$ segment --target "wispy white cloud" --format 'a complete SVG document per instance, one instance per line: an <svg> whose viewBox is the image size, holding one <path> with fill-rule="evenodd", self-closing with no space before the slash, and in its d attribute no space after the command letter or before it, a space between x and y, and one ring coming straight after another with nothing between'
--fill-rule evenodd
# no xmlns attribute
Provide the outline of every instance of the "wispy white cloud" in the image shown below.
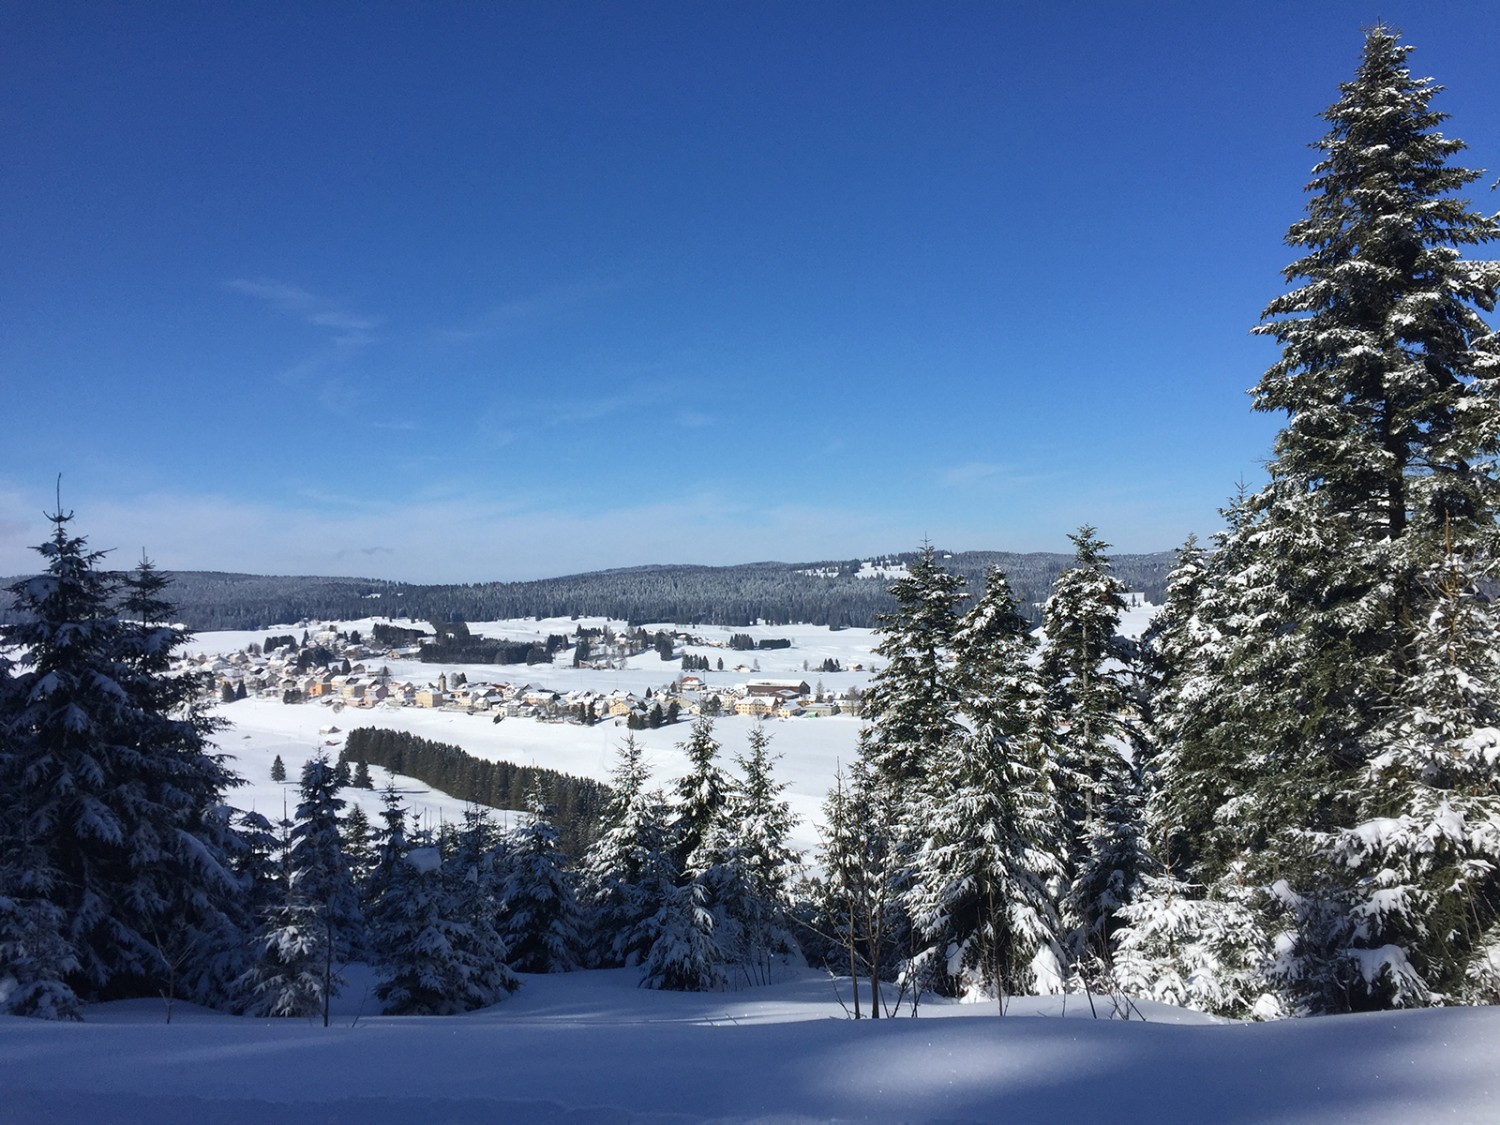
<svg viewBox="0 0 1500 1125"><path fill-rule="evenodd" d="M337 302L289 282L264 278L237 278L224 282L224 288L267 303L309 327L331 332L320 345L302 359L275 374L276 380L286 386L305 387L311 385L317 398L325 408L338 413L346 413L350 402L345 387L327 375L379 340L375 332L382 322L378 318L348 311Z"/></svg>
<svg viewBox="0 0 1500 1125"><path fill-rule="evenodd" d="M618 290L624 283L618 280L585 280L550 286L526 295L499 300L466 320L434 330L432 337L442 343L460 344L509 333L563 314L600 296Z"/></svg>
<svg viewBox="0 0 1500 1125"><path fill-rule="evenodd" d="M946 468L939 473L938 480L943 486L955 488L978 486L999 486L1012 487L1037 478L1037 473L1032 470L1022 470L1007 464L975 460Z"/></svg>

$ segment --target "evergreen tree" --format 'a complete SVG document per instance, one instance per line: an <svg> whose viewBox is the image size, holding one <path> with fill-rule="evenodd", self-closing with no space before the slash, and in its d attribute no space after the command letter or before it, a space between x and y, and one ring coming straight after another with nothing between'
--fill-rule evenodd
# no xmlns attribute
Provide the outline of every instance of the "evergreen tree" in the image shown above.
<svg viewBox="0 0 1500 1125"><path fill-rule="evenodd" d="M337 772L322 753L304 764L300 786L300 800L290 834L286 856L287 875L285 900L268 923L259 942L260 959L247 984L255 997L251 1008L257 1015L304 1016L320 1015L327 1027L331 998L342 985L341 966L364 951L364 920L339 831L339 812L346 804L338 795Z"/></svg>
<svg viewBox="0 0 1500 1125"><path fill-rule="evenodd" d="M463 954L469 927L452 916L451 897L435 863L436 848L429 847L393 859L390 877L379 898L372 903L370 920L371 942L376 961L376 997L382 1002L385 1013L395 1015L450 1015L494 1003L481 989L476 991Z"/></svg>
<svg viewBox="0 0 1500 1125"><path fill-rule="evenodd" d="M888 662L873 678L865 700L864 712L870 727L865 753L878 779L895 793L908 782L920 780L957 729L954 674L948 646L957 623L957 609L964 597L963 579L945 571L930 544L889 589L896 600L896 609L880 618L881 640L874 650Z"/></svg>
<svg viewBox="0 0 1500 1125"><path fill-rule="evenodd" d="M209 935L223 935L238 891L225 850L233 845L218 814L225 790L237 782L207 745L214 726L192 703L193 684L167 674L172 652L185 637L159 620L171 612L160 599L161 582L147 561L125 586L98 568L102 555L68 532L72 513L52 515L53 536L38 549L48 563L44 574L12 585L16 620L0 627L0 647L18 653L0 707L5 739L0 761L0 893L8 923L0 931L0 942L29 949L13 1000L37 1015L76 1013L73 1000L174 992L179 974L210 958ZM115 606L132 607L136 616L122 619Z"/></svg>
<svg viewBox="0 0 1500 1125"><path fill-rule="evenodd" d="M722 967L723 953L714 935L715 919L707 904L707 892L701 880L691 880L680 887L660 878L656 883L661 891L661 906L643 927L650 940L643 968L642 987L674 991L710 991L722 989L726 983Z"/></svg>
<svg viewBox="0 0 1500 1125"><path fill-rule="evenodd" d="M846 778L840 771L824 807L824 825L821 831L824 875L819 913L824 931L833 937L839 953L839 967L848 966L853 994L853 1014L857 1020L862 1013L859 991L862 976L868 983L870 1019L882 1015L881 980L895 971L897 937L904 921L894 900L901 890L897 865L897 807L889 797L878 793L870 766L862 757L852 765Z"/></svg>
<svg viewBox="0 0 1500 1125"><path fill-rule="evenodd" d="M931 778L918 814L920 843L906 900L915 928L931 944L926 955L955 991L989 991L1003 1004L1005 994L1054 987L1062 978L1063 959L1053 887L1065 875L1066 847L1054 792L1056 752L1049 709L1031 660L1034 644L1003 573L993 569L982 594L955 630L953 646L960 677L965 733L955 738Z"/></svg>
<svg viewBox="0 0 1500 1125"><path fill-rule="evenodd" d="M673 823L674 844L678 869L686 874L701 871L722 859L719 849L731 788L730 780L717 763L720 744L713 736L713 719L703 715L693 722L688 740L678 746L689 760L689 772L677 781L677 799Z"/></svg>
<svg viewBox="0 0 1500 1125"><path fill-rule="evenodd" d="M1500 239L1498 218L1478 214L1453 193L1478 179L1481 173L1448 163L1467 146L1438 130L1446 117L1429 106L1440 87L1406 69L1407 48L1383 25L1369 30L1355 80L1341 85L1341 98L1323 114L1331 129L1319 142L1306 217L1289 228L1287 243L1306 252L1284 271L1292 290L1269 304L1256 331L1277 340L1283 354L1255 388L1255 408L1289 416L1275 443L1277 473L1307 482L1329 509L1355 520L1361 537L1400 540L1414 511L1409 489L1420 473L1441 476L1441 490L1473 520L1489 509L1478 461L1493 450L1495 405L1487 379L1500 371L1500 342L1477 310L1494 311L1500 262L1465 261L1457 248Z"/></svg>
<svg viewBox="0 0 1500 1125"><path fill-rule="evenodd" d="M1205 902L1250 902L1267 983L1275 992L1258 1010L1329 1011L1429 1002L1466 994L1467 966L1484 963L1488 921L1464 907L1494 894L1474 873L1489 865L1487 779L1463 764L1473 733L1487 728L1496 665L1485 638L1483 599L1454 591L1476 590L1494 527L1494 454L1500 418L1493 377L1500 368L1500 344L1479 313L1494 310L1500 263L1463 261L1459 250L1500 236L1500 227L1452 194L1478 175L1447 163L1464 145L1439 133L1431 81L1411 77L1395 35L1380 26L1368 32L1359 71L1329 111L1305 219L1291 227L1287 241L1305 253L1285 271L1294 289L1268 306L1259 331L1277 340L1283 352L1256 389L1256 408L1287 413L1267 487L1237 505L1194 612L1209 643L1193 654L1160 702L1161 755L1151 831L1165 836L1169 874ZM1418 764L1445 745L1444 771Z"/></svg>
<svg viewBox="0 0 1500 1125"><path fill-rule="evenodd" d="M456 954L467 967L465 971L472 990L471 1006L485 1006L498 1002L521 985L508 963L509 952L496 926L501 908L501 883L506 847L484 808L475 805L465 811L463 826L453 835L451 852L442 860L441 874L449 896L448 915L464 924L464 929L456 932Z"/></svg>
<svg viewBox="0 0 1500 1125"><path fill-rule="evenodd" d="M1492 1004L1500 994L1500 782L1500 657L1494 645L1500 626L1493 604L1478 588L1497 572L1494 556L1474 560L1452 551L1432 564L1423 577L1433 596L1431 612L1417 627L1410 649L1410 674L1394 700L1390 721L1374 735L1374 752L1356 776L1357 803L1350 823L1321 838L1319 852L1333 858L1344 883L1336 945L1322 952L1316 973L1300 974L1285 984L1307 1007L1410 1006L1462 1000Z"/></svg>
<svg viewBox="0 0 1500 1125"><path fill-rule="evenodd" d="M724 988L726 981L722 966L726 956L715 935L717 920L709 904L708 870L695 877L687 876L678 868L674 851L663 848L646 853L641 882L641 901L655 907L626 942L629 947L643 950L641 987L675 991L710 991Z"/></svg>
<svg viewBox="0 0 1500 1125"><path fill-rule="evenodd" d="M378 981L375 991L387 1014L448 1015L488 1006L503 998L515 981L495 955L498 940L483 909L477 912L476 924L464 919L466 894L480 879L469 880L468 873L451 870L447 878L436 846L409 847L405 833L406 812L393 786L387 786L383 816L386 827L379 835L379 857L372 885L378 888L370 907L370 937Z"/></svg>
<svg viewBox="0 0 1500 1125"><path fill-rule="evenodd" d="M611 775L611 795L604 811L605 827L585 858L582 869L583 901L590 919L588 928L593 936L593 962L602 967L638 963L647 949L634 942L642 923L657 911L660 904L651 900L646 877L651 857L667 849L667 813L664 797L646 789L650 777L639 745L629 733L617 752L617 760Z"/></svg>
<svg viewBox="0 0 1500 1125"><path fill-rule="evenodd" d="M270 772L270 779L277 783L285 782L286 778L286 770L282 759L278 753L273 760Z"/></svg>
<svg viewBox="0 0 1500 1125"><path fill-rule="evenodd" d="M552 822L552 809L544 800L539 786L534 785L528 797L527 821L514 835L503 862L498 930L507 947L509 963L515 971L537 973L568 972L578 969L583 941L581 912L576 898L572 873L559 847L557 831Z"/></svg>
<svg viewBox="0 0 1500 1125"><path fill-rule="evenodd" d="M1125 587L1112 573L1106 545L1087 524L1069 538L1075 545L1075 565L1060 574L1042 610L1045 639L1040 671L1060 730L1059 797L1063 819L1072 834L1067 867L1069 886L1065 906L1073 955L1087 966L1108 965L1113 911L1126 901L1137 870L1139 810L1135 775L1124 754L1129 734L1124 717L1126 699L1119 662L1129 656L1117 637L1120 613L1125 609Z"/></svg>
<svg viewBox="0 0 1500 1125"><path fill-rule="evenodd" d="M373 844L374 833L367 815L358 803L351 806L341 822L341 833L344 845L344 853L356 886L362 887L370 875L377 860L377 854Z"/></svg>
<svg viewBox="0 0 1500 1125"><path fill-rule="evenodd" d="M382 795L381 825L372 831L374 863L365 884L367 901L377 900L393 877L396 865L404 859L408 850L407 827L407 811L392 776L388 781Z"/></svg>
<svg viewBox="0 0 1500 1125"><path fill-rule="evenodd" d="M748 752L735 758L741 775L732 788L725 826L726 840L714 890L720 945L731 963L737 964L748 983L771 983L775 963L788 957L797 947L790 928L790 880L800 858L787 841L795 820L788 802L781 797L787 784L775 780L768 733L758 721L750 730Z"/></svg>

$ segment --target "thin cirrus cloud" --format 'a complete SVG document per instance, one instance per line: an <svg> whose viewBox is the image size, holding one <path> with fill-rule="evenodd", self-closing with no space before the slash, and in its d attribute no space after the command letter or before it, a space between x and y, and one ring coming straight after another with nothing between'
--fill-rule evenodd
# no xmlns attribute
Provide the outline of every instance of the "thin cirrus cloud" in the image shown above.
<svg viewBox="0 0 1500 1125"><path fill-rule="evenodd" d="M434 330L433 338L442 343L461 344L510 333L560 315L622 287L622 281L591 281L574 282L547 287L526 295L496 302L466 321Z"/></svg>
<svg viewBox="0 0 1500 1125"><path fill-rule="evenodd" d="M374 338L371 334L381 323L379 319L345 310L332 301L294 284L276 279L257 279L237 278L224 283L225 288L270 304L313 327L332 329L340 334L331 341L334 345L343 347L360 346L373 342Z"/></svg>
<svg viewBox="0 0 1500 1125"><path fill-rule="evenodd" d="M1019 482L1022 478L1012 467L998 463L979 461L973 461L950 467L942 472L939 477L940 482L946 486L957 487L980 485L1011 485Z"/></svg>
<svg viewBox="0 0 1500 1125"><path fill-rule="evenodd" d="M331 374L378 340L373 331L382 323L377 318L351 312L331 300L290 282L265 278L235 278L224 283L225 288L266 303L308 326L330 332L330 336L300 360L275 373L276 380L284 386L309 388L324 408L338 414L347 414L351 399L346 385Z"/></svg>

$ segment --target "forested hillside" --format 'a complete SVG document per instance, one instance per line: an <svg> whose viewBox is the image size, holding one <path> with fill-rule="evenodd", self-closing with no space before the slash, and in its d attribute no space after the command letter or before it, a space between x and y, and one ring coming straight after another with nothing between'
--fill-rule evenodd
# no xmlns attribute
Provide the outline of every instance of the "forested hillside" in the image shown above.
<svg viewBox="0 0 1500 1125"><path fill-rule="evenodd" d="M893 609L887 581L860 575L860 559L790 564L769 562L720 567L669 565L623 568L542 580L451 585L421 585L371 579L258 575L189 571L171 573L173 596L183 624L195 631L257 629L306 619L356 619L368 616L479 621L509 618L601 615L636 623L663 621L734 626L797 623L859 627L874 627L877 616ZM1025 612L1035 624L1050 584L1072 559L1066 554L971 551L951 554L944 564L978 589L989 566L998 566L1006 572ZM1128 588L1159 604L1173 556L1165 552L1115 556L1115 571ZM873 560L885 567L904 565L918 556L913 552ZM0 620L9 620L11 602L0 603Z"/></svg>

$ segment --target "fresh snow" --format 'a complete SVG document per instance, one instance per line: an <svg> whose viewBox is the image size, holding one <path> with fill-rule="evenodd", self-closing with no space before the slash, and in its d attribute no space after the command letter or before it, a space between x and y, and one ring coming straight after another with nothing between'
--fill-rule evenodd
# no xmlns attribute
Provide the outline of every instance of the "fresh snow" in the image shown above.
<svg viewBox="0 0 1500 1125"><path fill-rule="evenodd" d="M261 1121L394 1125L497 1122L633 1125L706 1121L883 1122L1103 1121L1195 1125L1201 1122L1382 1125L1418 1121L1493 1121L1500 1117L1500 1009L1447 1009L1234 1025L1157 1005L1141 1004L1145 1020L1094 1019L1083 996L1052 998L1014 1000L1003 1018L989 1005L923 1003L920 1018L853 1022L838 1003L848 984L809 973L782 984L738 992L676 995L639 989L632 969L524 977L520 992L493 1008L455 1017L378 1017L356 971L331 1028L304 1021L236 1019L178 1003L169 1026L161 1003L134 1001L94 1006L82 1025L0 1017L0 1119L10 1125L169 1125ZM1096 996L1095 1007L1106 1018L1110 1001Z"/></svg>

